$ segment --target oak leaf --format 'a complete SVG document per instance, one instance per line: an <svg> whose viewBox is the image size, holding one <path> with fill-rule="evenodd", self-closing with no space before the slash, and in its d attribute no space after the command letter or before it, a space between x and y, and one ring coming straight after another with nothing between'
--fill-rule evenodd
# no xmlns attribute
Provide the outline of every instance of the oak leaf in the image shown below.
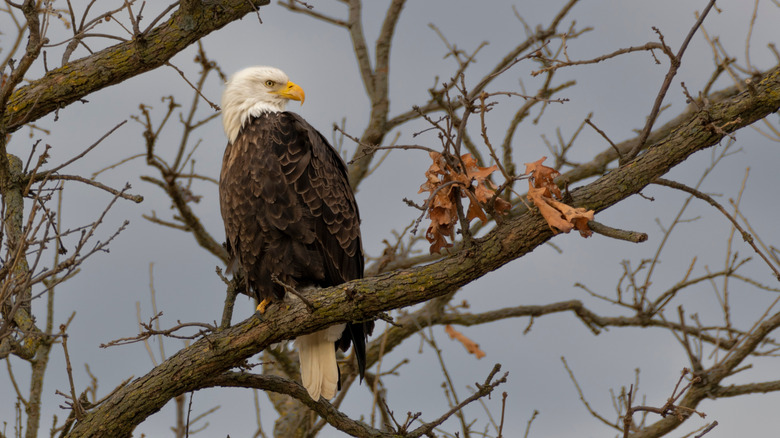
<svg viewBox="0 0 780 438"><path fill-rule="evenodd" d="M431 223L426 232L426 238L431 244L430 253L440 253L442 248L451 247L455 234L455 229L458 219L458 198L469 198L469 203L466 215L467 223L476 218L484 222L488 220L482 205L492 203L494 211L499 214L503 214L511 208L511 204L505 200L495 196L497 190L488 177L499 168L495 165L488 167L480 167L471 154L466 154L460 157L465 171L457 171L448 163L444 155L433 151L429 153L433 162L425 173L426 181L420 186L419 193L430 192L430 196L428 202L428 213Z"/></svg>
<svg viewBox="0 0 780 438"><path fill-rule="evenodd" d="M594 211L572 206L557 200L561 198L560 190L553 179L560 175L556 170L542 164L547 158L543 157L534 163L526 163L526 173L530 174L529 181L528 197L538 209L554 233L561 232L567 233L576 228L580 233L582 237L589 237L593 233L586 224L594 218Z"/></svg>
<svg viewBox="0 0 780 438"><path fill-rule="evenodd" d="M528 197L538 209L549 225L554 232L561 232L568 233L574 226L564 218L561 212L552 205L551 201L555 201L549 196L544 196L550 192L545 188L537 188L529 187L528 193Z"/></svg>
<svg viewBox="0 0 780 438"><path fill-rule="evenodd" d="M560 173L554 169L542 164L546 159L548 157L544 156L538 161L531 163L525 163L526 167L526 174L530 174L529 185L536 188L546 188L551 194L560 199L561 197L561 192L554 180Z"/></svg>
<svg viewBox="0 0 780 438"><path fill-rule="evenodd" d="M445 331L451 339L455 339L459 341L466 349L470 354L473 354L479 359L486 356L486 353L479 348L479 345L464 335L460 332L454 329L451 325L447 324L445 327Z"/></svg>
<svg viewBox="0 0 780 438"><path fill-rule="evenodd" d="M572 207L564 203L553 200L551 202L555 207L556 209L560 211L568 222L572 224L574 228L578 230L583 237L591 237L592 232L587 225L588 221L594 220L594 211L578 207Z"/></svg>

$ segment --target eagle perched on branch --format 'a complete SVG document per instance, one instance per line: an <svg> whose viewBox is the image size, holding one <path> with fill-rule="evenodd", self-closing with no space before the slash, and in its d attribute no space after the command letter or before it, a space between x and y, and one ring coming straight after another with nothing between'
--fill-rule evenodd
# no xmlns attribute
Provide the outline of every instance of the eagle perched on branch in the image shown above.
<svg viewBox="0 0 780 438"><path fill-rule="evenodd" d="M322 135L299 115L284 110L289 100L304 101L304 92L279 69L270 67L250 67L236 73L227 83L222 98L223 126L228 138L219 181L220 206L226 232L228 253L244 270L248 293L254 294L260 304L257 310L262 313L270 302L283 300L287 287L329 287L362 277L364 268L358 208L348 181L347 169L342 159ZM336 360L336 349L345 351L353 344L361 381L365 371L365 348L367 337L373 329L373 321L336 325L296 339L295 344L299 354L302 382L312 399L332 398L340 384L340 375Z"/></svg>

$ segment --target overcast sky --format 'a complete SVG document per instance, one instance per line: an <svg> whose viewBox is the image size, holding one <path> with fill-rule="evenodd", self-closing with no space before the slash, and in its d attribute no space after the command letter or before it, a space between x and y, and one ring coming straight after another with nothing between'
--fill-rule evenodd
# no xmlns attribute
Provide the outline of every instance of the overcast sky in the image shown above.
<svg viewBox="0 0 780 438"><path fill-rule="evenodd" d="M143 204L119 202L106 218L100 239L105 239L127 218L132 224L111 244L111 252L90 258L78 276L57 288L55 325L77 312L70 328L69 346L77 388L90 384L84 362L99 379L99 395L105 395L126 377L143 375L154 367L142 344L100 350L99 344L137 333L135 302L140 302L144 320L153 315L149 298L150 263L154 264L154 287L164 327L180 321L212 321L220 319L224 287L213 271L219 261L199 248L190 235L146 222L142 213L171 218L170 203L159 188L138 179L155 173L139 158L97 178L114 187L132 184L131 192L145 196ZM509 382L485 402L495 419L500 413L500 392L509 392L505 436L520 436L534 410L539 410L530 437L616 436L585 410L559 358L565 356L592 406L609 419L615 418L608 390L633 383L635 368L641 368L640 393L647 395L646 404L663 405L687 359L671 333L662 330L614 329L595 336L569 313L537 319L527 334L528 318L463 329L488 355L479 361L447 338L441 327L433 329L462 399L470 393L465 387L482 381L496 362L509 372ZM656 201L636 196L596 216L607 225L649 233L649 242L636 245L595 236L587 240L573 234L554 238L562 254L547 244L463 289L455 301L468 300L474 312L502 307L580 299L594 310L607 315L621 314L621 309L588 297L574 282L610 295L622 274L621 261L651 258L663 236L659 224L668 225L686 198L665 188L650 187L642 192ZM346 119L347 132L359 136L367 121L368 105L346 31L272 5L261 9L262 25L253 13L202 40L207 53L229 74L249 65L278 66L306 91L306 105L290 105L329 139L332 125ZM488 40L466 80L471 86L526 35L512 8L513 4L529 26L546 25L565 1L428 1L407 2L394 39L390 74L391 116L425 102L428 88L452 75L455 67L438 35L428 25L433 22L452 43L469 52ZM555 142L557 127L567 140L587 115L616 142L631 138L643 125L669 65L664 58L659 66L647 52L640 52L598 64L560 70L557 83L577 79L577 85L559 94L569 102L550 105L538 125L525 121L514 138L517 165L549 155L541 135ZM36 124L51 130L50 135L22 130L15 134L9 152L26 158L31 143L39 138L53 146L51 164L71 158L123 120L130 121L67 173L89 173L145 151L140 125L131 119L141 103L151 105L158 122L166 107L159 96L172 95L182 104L190 104L193 92L174 69L163 67L87 97L88 103L76 103ZM570 59L587 59L622 48L657 40L655 25L675 51L707 1L597 1L578 4L565 22L594 29L567 44ZM736 133L735 153L711 173L702 187L706 193L720 194L723 203L737 195L747 165L751 172L741 206L754 228L768 242L778 246L776 197L778 146L749 128ZM424 200L417 192L429 162L424 151L396 151L361 186L358 195L366 255L379 255L394 229L400 231L419 214L401 199ZM680 280L695 256L697 273L723 268L729 227L725 219L698 200L683 216L696 221L683 224L667 247L653 284L662 290ZM390 407L402 419L407 411L422 412L425 420L436 418L446 410L442 374L430 349L413 337L383 360L386 368L409 357L399 376L386 378ZM780 393L702 403L699 408L720 424L708 437L761 436L780 429ZM206 390L194 394L193 416L220 404L203 436L249 437L255 429L251 390ZM712 51L700 33L690 44L657 126L684 110L681 80L694 95L707 82L714 68ZM741 0L719 3L704 25L744 66L745 41L754 2ZM780 10L769 1L761 2L749 56L754 67L765 70L777 63L766 44L779 39ZM63 224L70 228L94 219L111 199L104 192L69 185L64 195ZM195 134L201 142L195 156L198 172L217 178L226 139L217 118ZM744 329L761 314L774 295L733 283L732 314L737 325ZM68 389L61 348L54 349L46 380L43 431L50 425L51 414L67 417L53 391ZM193 187L203 198L195 208L207 228L218 239L224 238L215 184L198 183ZM705 325L721 319L710 285L700 285L679 300L691 314L698 311ZM538 65L527 61L503 75L487 91L535 91L541 80L529 75ZM507 123L522 102L516 98L500 98L489 119L494 142L501 141ZM568 158L580 163L609 147L599 135L586 128ZM690 159L667 176L693 185L712 159L709 149ZM141 425L134 435L169 436L174 417L170 405ZM364 11L364 27L371 51L388 2L368 1ZM777 363L754 361L755 366L726 382L778 380ZM0 376L0 419L10 432L15 412L9 379ZM425 126L419 123L401 127L399 143L438 146L435 134L411 136ZM367 414L368 390L354 388L343 408L351 417ZM157 152L172 160L182 128L171 122ZM196 76L193 46L171 60L193 80ZM309 1L319 11L344 18L347 12L340 1ZM745 271L767 285L773 280L766 267L755 261ZM219 102L223 84L214 76L203 91L212 102ZM234 322L249 316L254 306L242 296ZM263 426L270 434L276 414L264 401ZM18 382L26 388L26 365L12 361ZM705 422L694 418L670 436L680 436ZM468 418L486 419L481 407L476 403L467 409ZM59 41L67 34L55 20L50 39ZM92 14L101 13L122 2L98 2ZM166 339L165 354L173 354L183 343ZM162 6L147 3L145 15L149 21ZM735 240L735 248L742 256L751 253L747 246ZM5 51L11 36L4 32L0 43ZM725 76L714 89L733 85ZM202 118L213 112L201 103ZM445 429L455 432L458 426L450 420ZM321 436L342 436L331 428ZM71 2L81 11L88 2Z"/></svg>

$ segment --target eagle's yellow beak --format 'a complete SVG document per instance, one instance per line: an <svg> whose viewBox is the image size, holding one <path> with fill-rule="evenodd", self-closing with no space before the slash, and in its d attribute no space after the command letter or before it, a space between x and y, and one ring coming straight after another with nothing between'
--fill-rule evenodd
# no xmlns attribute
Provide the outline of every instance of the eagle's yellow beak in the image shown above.
<svg viewBox="0 0 780 438"><path fill-rule="evenodd" d="M288 81L286 85L280 90L273 93L285 98L292 100L300 101L302 106L305 99L305 94L302 88L298 85L290 81Z"/></svg>

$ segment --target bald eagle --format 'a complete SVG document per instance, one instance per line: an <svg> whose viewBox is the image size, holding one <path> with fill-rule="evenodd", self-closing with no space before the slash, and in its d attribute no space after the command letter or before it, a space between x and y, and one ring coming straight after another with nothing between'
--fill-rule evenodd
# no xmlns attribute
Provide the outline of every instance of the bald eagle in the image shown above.
<svg viewBox="0 0 780 438"><path fill-rule="evenodd" d="M358 208L348 180L347 168L342 159L321 134L300 116L284 110L288 100L304 101L304 92L279 69L268 67L251 67L240 71L228 80L222 98L223 126L228 139L219 180L220 205L226 233L228 252L244 271L248 294L253 294L260 303L257 310L264 313L266 304L284 299L286 285L293 288L334 286L363 276L364 260L362 251ZM312 399L332 398L340 384L340 375L336 360L336 349L345 351L353 344L361 381L365 371L365 343L373 328L373 322L356 322L336 325L314 333L298 337L295 342L300 362L302 382Z"/></svg>

